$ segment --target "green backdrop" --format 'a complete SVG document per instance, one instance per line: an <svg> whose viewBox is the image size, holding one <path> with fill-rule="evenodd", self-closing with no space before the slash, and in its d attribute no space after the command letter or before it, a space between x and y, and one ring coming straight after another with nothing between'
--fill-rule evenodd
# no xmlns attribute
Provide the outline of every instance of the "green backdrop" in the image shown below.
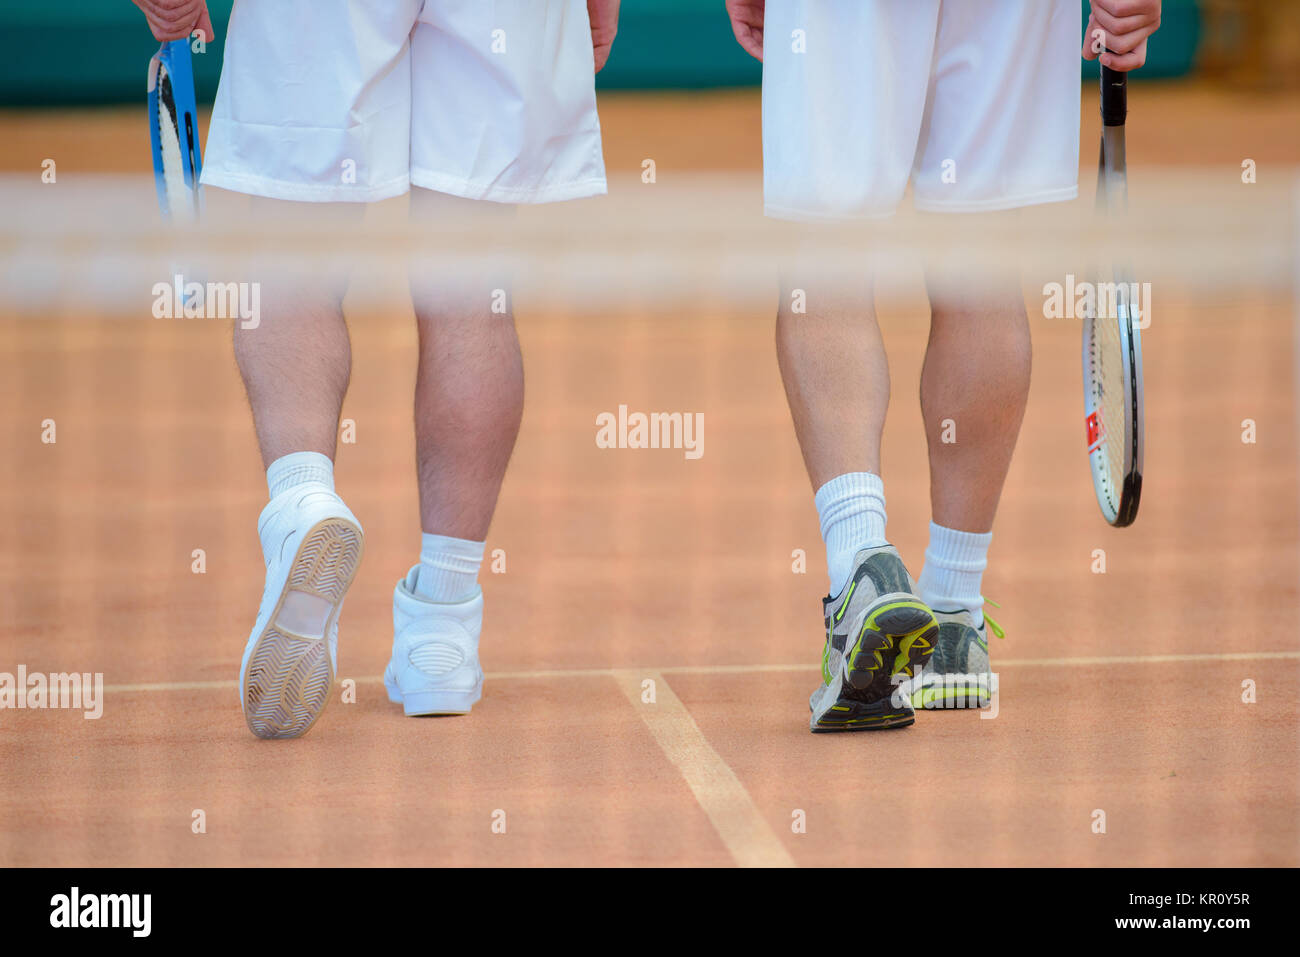
<svg viewBox="0 0 1300 957"><path fill-rule="evenodd" d="M0 0L0 105L92 104L143 101L147 60L157 48L141 14L129 0ZM599 78L602 88L700 88L758 84L761 68L734 42L722 0L623 0L620 32L609 65ZM1195 0L1165 0L1161 32L1153 43L1145 76L1178 76L1190 71L1201 29ZM221 60L220 44L194 61L199 99L210 100L215 92ZM218 35L222 36L232 0L208 0ZM1096 76L1096 64L1087 64L1084 75Z"/></svg>

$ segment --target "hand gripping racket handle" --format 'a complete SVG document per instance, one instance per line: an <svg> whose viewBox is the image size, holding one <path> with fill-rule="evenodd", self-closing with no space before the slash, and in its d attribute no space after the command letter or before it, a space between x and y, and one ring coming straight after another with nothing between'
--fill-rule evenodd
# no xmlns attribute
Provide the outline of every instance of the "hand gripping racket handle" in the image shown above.
<svg viewBox="0 0 1300 957"><path fill-rule="evenodd" d="M1103 65L1101 65L1101 114L1104 126L1110 127L1121 126L1125 124L1127 112L1127 73L1113 70Z"/></svg>

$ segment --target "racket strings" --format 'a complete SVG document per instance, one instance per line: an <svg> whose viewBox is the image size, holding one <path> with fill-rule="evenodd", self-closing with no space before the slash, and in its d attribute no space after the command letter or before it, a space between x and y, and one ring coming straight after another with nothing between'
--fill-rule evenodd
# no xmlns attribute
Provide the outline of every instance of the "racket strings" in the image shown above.
<svg viewBox="0 0 1300 957"><path fill-rule="evenodd" d="M168 216L175 220L187 221L195 218L193 192L185 177L186 148L182 146L180 124L172 88L170 76L164 68L159 70L158 89L158 112L154 119L158 126Z"/></svg>
<svg viewBox="0 0 1300 957"><path fill-rule="evenodd" d="M1125 452L1126 412L1125 401L1124 344L1119 325L1122 319L1101 309L1098 302L1099 311L1088 320L1088 383L1092 409L1099 418L1101 467L1095 471L1097 490L1111 513L1119 509L1125 467Z"/></svg>
<svg viewBox="0 0 1300 957"><path fill-rule="evenodd" d="M1125 465L1125 415L1123 342L1118 324L1124 320L1118 317L1100 316L1097 322L1097 352L1099 403L1104 428L1103 441L1109 481L1109 493L1117 507Z"/></svg>

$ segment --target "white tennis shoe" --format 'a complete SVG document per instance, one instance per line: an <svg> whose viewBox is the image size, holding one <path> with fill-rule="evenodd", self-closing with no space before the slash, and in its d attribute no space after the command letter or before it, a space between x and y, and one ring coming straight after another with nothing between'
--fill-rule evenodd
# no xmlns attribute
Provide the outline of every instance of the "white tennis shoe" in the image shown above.
<svg viewBox="0 0 1300 957"><path fill-rule="evenodd" d="M246 722L253 733L260 738L291 738L303 735L322 713L329 699L336 671L338 619L347 590L354 579L363 551L363 530L354 515L329 486L311 481L285 490L270 501L259 517L258 530L267 569L266 581L258 617L246 645L241 666L240 695Z"/></svg>
<svg viewBox="0 0 1300 957"><path fill-rule="evenodd" d="M426 601L413 594L419 568L417 564L394 590L394 639L392 657L385 671L384 682L391 702L402 704L406 715L465 714L482 696L483 674L477 657L482 624L483 600L481 588L471 598L459 603L435 603Z"/></svg>

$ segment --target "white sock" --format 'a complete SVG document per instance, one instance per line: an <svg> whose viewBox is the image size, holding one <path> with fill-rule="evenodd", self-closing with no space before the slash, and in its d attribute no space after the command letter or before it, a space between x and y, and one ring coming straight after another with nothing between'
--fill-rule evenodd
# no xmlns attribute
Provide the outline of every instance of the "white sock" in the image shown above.
<svg viewBox="0 0 1300 957"><path fill-rule="evenodd" d="M852 570L854 556L863 548L885 545L886 513L882 479L877 475L869 472L852 472L835 477L818 489L815 495L815 503L819 515L821 531L826 547L831 596L838 595L845 585Z"/></svg>
<svg viewBox="0 0 1300 957"><path fill-rule="evenodd" d="M334 490L333 462L325 455L315 452L294 452L282 456L274 461L267 470L267 481L269 493L271 498L292 487L308 482L319 482Z"/></svg>
<svg viewBox="0 0 1300 957"><path fill-rule="evenodd" d="M931 521L930 526L930 538L923 569L917 583L918 596L932 609L941 611L970 610L977 628L983 623L981 585L982 575L987 563L987 554L993 533L972 533L946 528Z"/></svg>
<svg viewBox="0 0 1300 957"><path fill-rule="evenodd" d="M414 589L416 596L426 601L441 603L459 603L474 596L479 571L485 551L485 543L428 533L423 533L419 568Z"/></svg>

